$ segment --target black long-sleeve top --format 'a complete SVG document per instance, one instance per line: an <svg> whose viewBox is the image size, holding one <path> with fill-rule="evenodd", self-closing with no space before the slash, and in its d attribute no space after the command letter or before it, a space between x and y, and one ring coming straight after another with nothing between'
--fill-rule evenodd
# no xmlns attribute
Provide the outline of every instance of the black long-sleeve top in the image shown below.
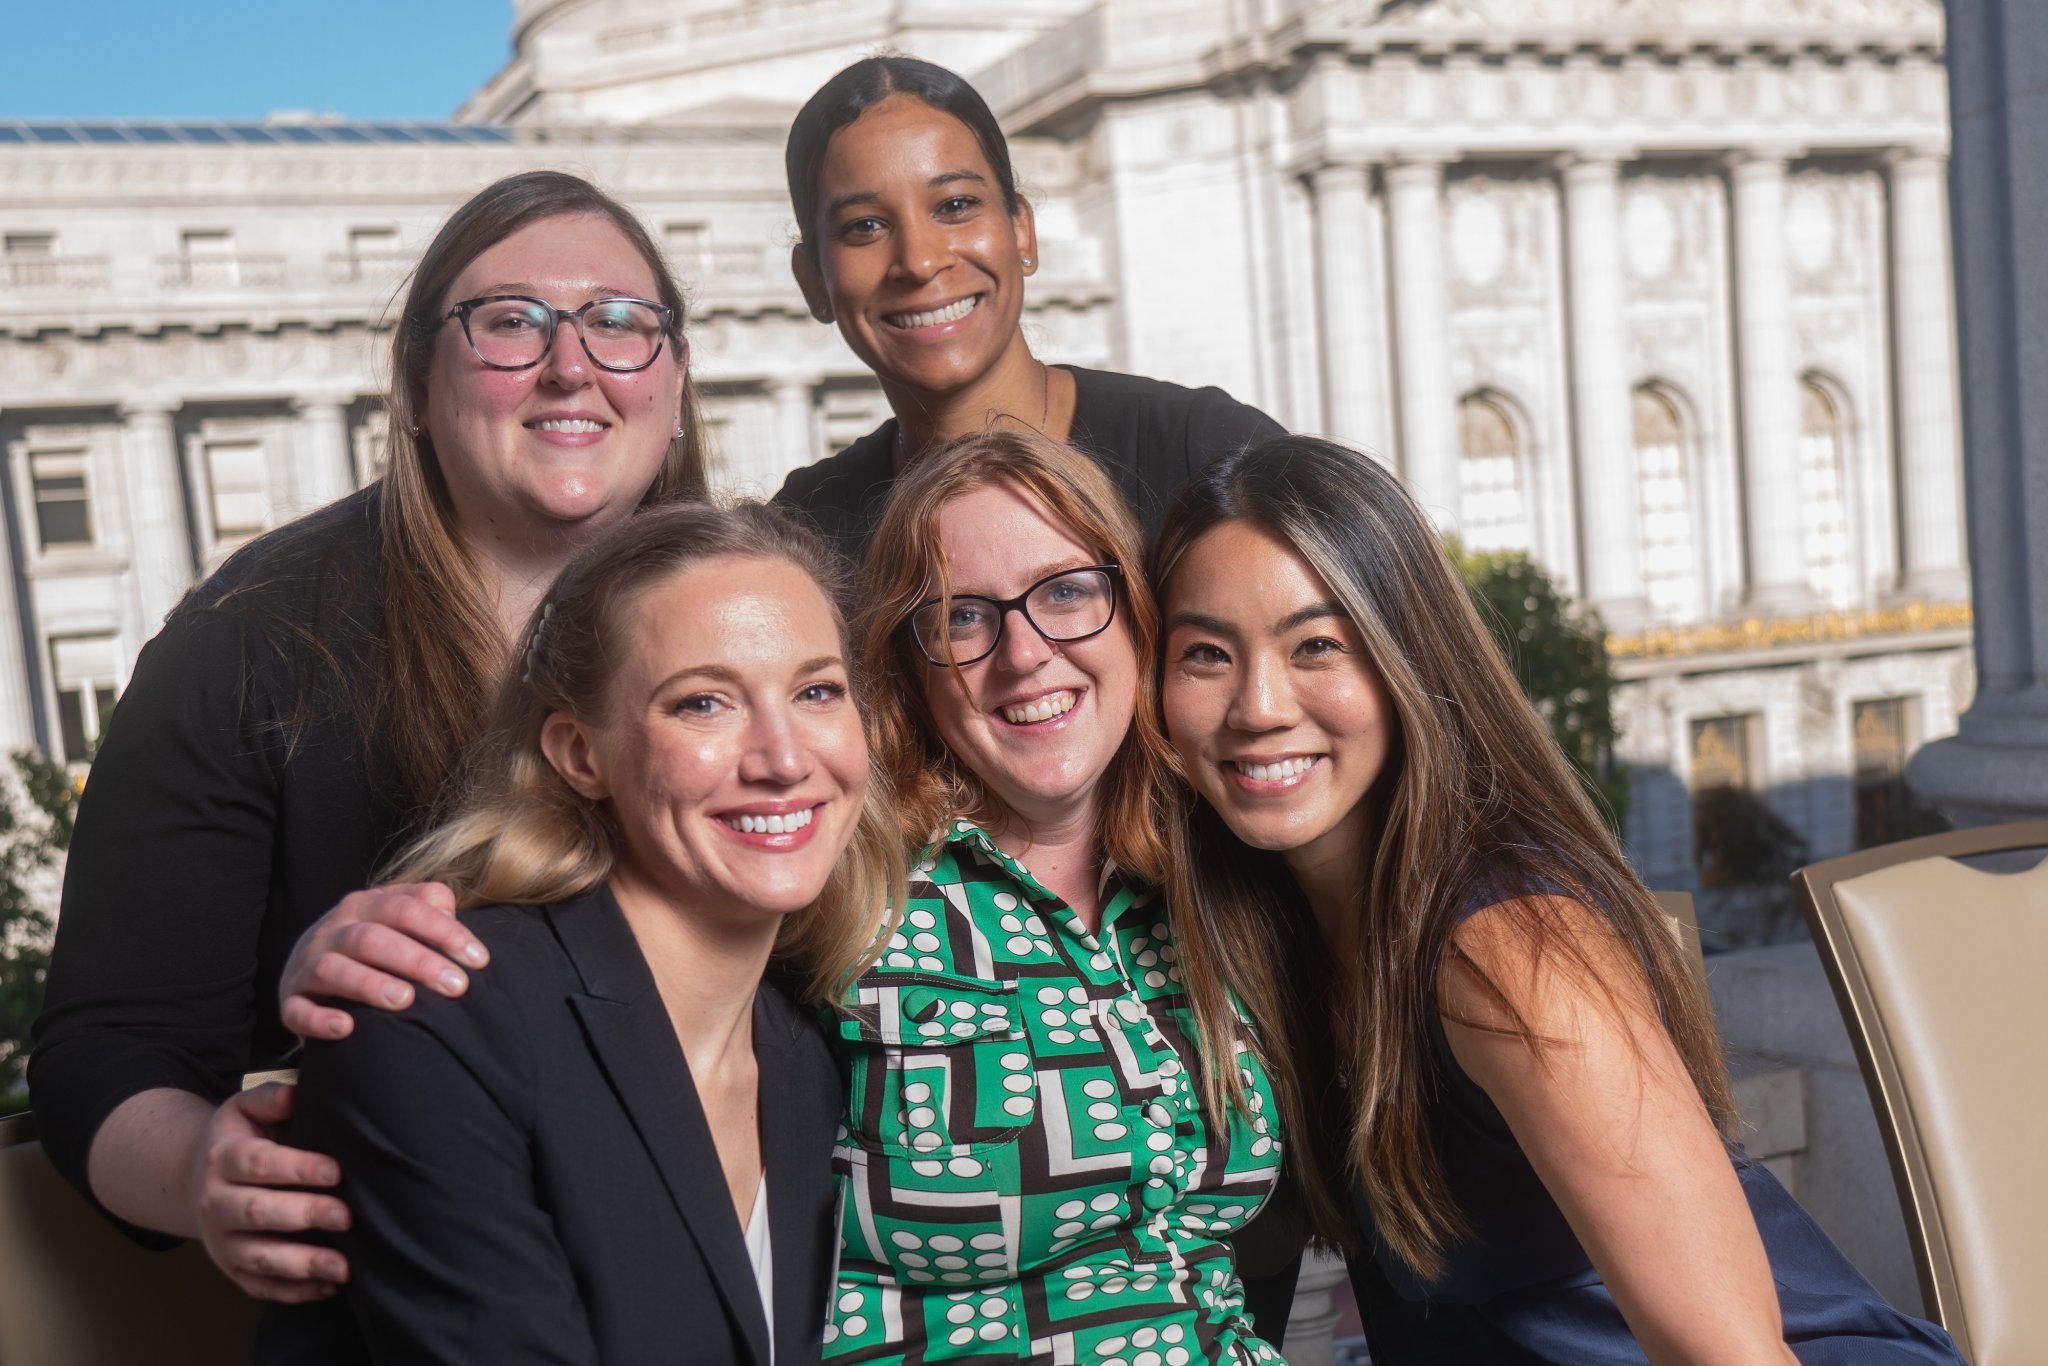
<svg viewBox="0 0 2048 1366"><path fill-rule="evenodd" d="M285 959L301 932L343 896L363 886L406 831L394 765L352 712L347 687L381 670L383 646L378 543L379 489L373 486L246 546L183 600L143 651L109 724L82 798L69 856L44 1011L35 1026L28 1078L39 1134L56 1165L84 1192L90 1144L107 1115L132 1096L156 1088L178 1088L218 1101L235 1090L242 1073L275 1064L294 1042L280 1024L276 991Z"/></svg>
<svg viewBox="0 0 2048 1366"><path fill-rule="evenodd" d="M1194 389L1150 378L1068 366L1075 383L1075 404L1070 441L1110 472L1150 538L1157 530L1172 499L1193 475L1224 454L1286 433L1271 417L1214 387ZM899 424L893 417L840 452L791 473L773 501L802 511L843 557L856 565L863 561L895 479L894 454Z"/></svg>

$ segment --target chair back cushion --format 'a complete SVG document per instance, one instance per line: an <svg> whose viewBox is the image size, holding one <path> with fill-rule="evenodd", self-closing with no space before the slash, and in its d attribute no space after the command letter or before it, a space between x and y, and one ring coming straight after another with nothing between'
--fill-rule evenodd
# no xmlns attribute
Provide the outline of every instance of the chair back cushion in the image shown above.
<svg viewBox="0 0 2048 1366"><path fill-rule="evenodd" d="M6 1143L0 1134L0 1305L0 1365L16 1366L238 1366L251 1360L260 1305L240 1292L216 1270L196 1242L167 1252L149 1252L130 1242L60 1176L36 1141Z"/></svg>
<svg viewBox="0 0 2048 1366"><path fill-rule="evenodd" d="M1877 1018L1866 1022L1874 1046L1890 1053L1906 1097L1901 1142L1916 1141L1957 1278L1975 1366L2048 1362L2048 1318L2040 1310L2048 1281L2048 1083L2048 863L2019 874L1984 873L1945 858L1924 858L1835 883L1834 894Z"/></svg>

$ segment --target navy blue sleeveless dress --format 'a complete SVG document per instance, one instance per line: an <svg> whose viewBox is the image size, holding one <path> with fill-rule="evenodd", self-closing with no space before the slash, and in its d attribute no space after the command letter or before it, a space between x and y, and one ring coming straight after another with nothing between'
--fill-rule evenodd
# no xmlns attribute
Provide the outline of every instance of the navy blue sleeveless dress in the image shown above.
<svg viewBox="0 0 2048 1366"><path fill-rule="evenodd" d="M1431 1037L1442 1081L1429 1118L1448 1187L1469 1226L1466 1236L1448 1251L1448 1269L1440 1280L1425 1284L1379 1240L1364 1198L1354 1198L1353 1211L1372 1253L1352 1258L1351 1277L1375 1366L1494 1363L1504 1366L1641 1366L1647 1359L1567 1222L1485 1092L1460 1069L1440 1025L1432 1018ZM1803 1366L1963 1366L1945 1331L1896 1310L1863 1278L1765 1167L1737 1151L1732 1160L1765 1245L1778 1290L1787 1343ZM1467 897L1465 915L1520 894L1494 884Z"/></svg>

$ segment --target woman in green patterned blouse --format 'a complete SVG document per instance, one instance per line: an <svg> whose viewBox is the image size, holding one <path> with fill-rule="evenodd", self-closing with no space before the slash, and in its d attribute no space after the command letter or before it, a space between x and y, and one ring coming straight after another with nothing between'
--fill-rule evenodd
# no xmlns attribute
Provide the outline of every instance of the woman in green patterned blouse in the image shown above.
<svg viewBox="0 0 2048 1366"><path fill-rule="evenodd" d="M895 488L869 559L861 640L876 703L871 723L877 755L898 781L906 843L918 846L901 925L837 1012L836 1046L850 1082L849 1120L835 1159L847 1182L842 1262L824 1354L834 1362L1033 1362L1152 1366L1279 1361L1246 1314L1228 1239L1268 1200L1281 1165L1276 1099L1205 946L1177 934L1157 893L1175 810L1150 669L1159 615L1137 572L1142 547L1134 520L1106 475L1085 455L1036 434L994 430L923 457Z"/></svg>

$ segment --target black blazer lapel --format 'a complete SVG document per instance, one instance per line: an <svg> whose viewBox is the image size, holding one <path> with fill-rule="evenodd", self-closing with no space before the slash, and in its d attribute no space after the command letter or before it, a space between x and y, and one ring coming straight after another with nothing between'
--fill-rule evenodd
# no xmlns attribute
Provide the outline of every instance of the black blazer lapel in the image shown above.
<svg viewBox="0 0 2048 1366"><path fill-rule="evenodd" d="M832 1209L830 1145L840 1103L835 1072L806 1065L800 1047L804 1025L792 1004L765 982L757 994L754 1018L756 1053L761 1073L760 1123L769 1190L769 1217L774 1259L775 1334L778 1345L817 1342L835 1289L825 1278L830 1252L837 1250L840 1231L836 1222L821 1231L817 1210Z"/></svg>
<svg viewBox="0 0 2048 1366"><path fill-rule="evenodd" d="M757 1366L769 1366L768 1334L759 1293L708 1124L682 1051L643 956L608 888L602 888L575 901L545 908L549 921L583 980L585 993L570 998L601 1068L654 1161L672 1201L702 1253L729 1315L743 1330Z"/></svg>

